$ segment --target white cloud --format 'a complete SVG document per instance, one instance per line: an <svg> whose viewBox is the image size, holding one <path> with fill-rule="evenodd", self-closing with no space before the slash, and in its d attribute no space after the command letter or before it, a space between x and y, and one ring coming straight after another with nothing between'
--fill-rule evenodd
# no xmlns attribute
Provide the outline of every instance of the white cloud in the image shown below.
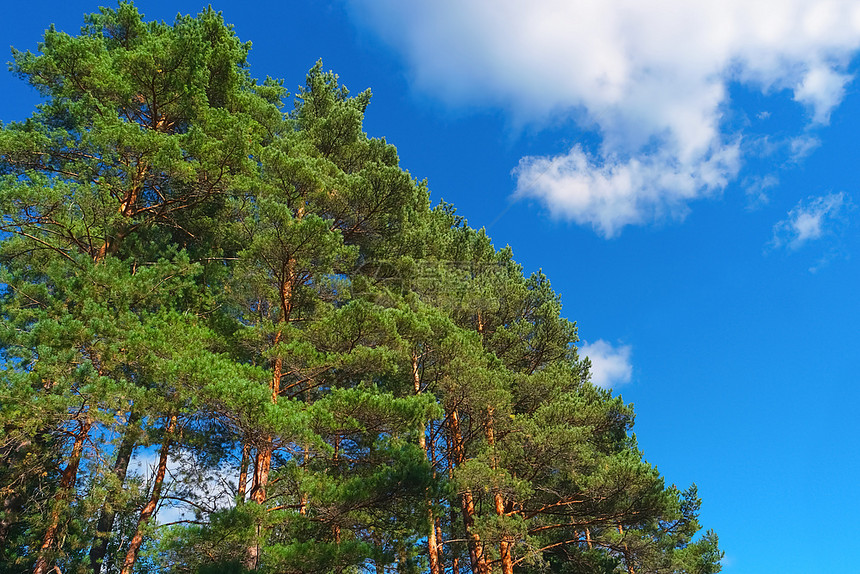
<svg viewBox="0 0 860 574"><path fill-rule="evenodd" d="M593 343L583 345L580 349L580 354L588 357L592 365L591 371L593 385L604 388L612 388L630 382L632 375L632 366L630 359L632 349L631 345L625 345L614 347L609 343L601 339Z"/></svg>
<svg viewBox="0 0 860 574"><path fill-rule="evenodd" d="M814 112L813 122L819 124L825 124L829 123L830 114L833 108L841 102L845 93L845 86L852 78L847 74L838 72L825 65L815 67L808 72L794 90L795 99L811 108Z"/></svg>
<svg viewBox="0 0 860 574"><path fill-rule="evenodd" d="M683 163L667 152L622 160L615 157L594 159L576 145L569 153L552 158L540 157L524 157L515 171L518 181L516 196L538 196L550 205L555 215L592 227L606 237L614 237L627 225L644 223L669 217L683 218L688 211L687 202L701 194L714 192L723 188L738 169L738 146L726 146L695 162Z"/></svg>
<svg viewBox="0 0 860 574"><path fill-rule="evenodd" d="M796 207L789 211L787 218L777 223L774 227L771 245L778 248L783 247L793 250L797 249L811 241L819 239L826 235L833 233L834 227L842 223L845 210L850 207L850 202L845 192L818 197L813 197L799 203Z"/></svg>
<svg viewBox="0 0 860 574"><path fill-rule="evenodd" d="M738 133L725 134L723 116L729 105L729 88L733 81L770 94L784 91L808 111L810 126L825 124L845 95L849 62L860 47L860 4L854 0L586 0L572 3L568 0L439 0L415 3L392 0L350 0L353 16L400 50L410 67L414 86L454 106L491 105L507 108L518 123L558 124L573 119L602 136L599 148L589 153L576 146L553 158L524 158L516 169L518 196L539 199L557 216L590 225L607 237L617 234L625 225L646 223L668 217L683 217L690 201L718 193L738 175L741 163Z"/></svg>

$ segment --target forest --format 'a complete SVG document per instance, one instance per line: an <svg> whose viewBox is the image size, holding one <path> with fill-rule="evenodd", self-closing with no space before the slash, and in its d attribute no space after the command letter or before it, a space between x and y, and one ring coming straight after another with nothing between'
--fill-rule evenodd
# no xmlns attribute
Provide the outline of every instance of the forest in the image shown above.
<svg viewBox="0 0 860 574"><path fill-rule="evenodd" d="M697 488L669 486L636 445L633 406L590 382L590 361L577 355L577 325L562 316L561 299L541 272L526 276L508 248L496 249L484 230L470 227L449 203L431 201L428 186L400 167L396 148L362 128L371 91L352 94L318 61L294 95L278 79L254 80L247 62L249 48L214 9L166 23L145 20L132 3L88 15L78 37L49 28L35 53L13 50L12 72L39 91L43 100L29 119L0 126L0 344L3 366L0 395L0 573L421 573L710 574L721 570L717 534L700 530Z"/></svg>

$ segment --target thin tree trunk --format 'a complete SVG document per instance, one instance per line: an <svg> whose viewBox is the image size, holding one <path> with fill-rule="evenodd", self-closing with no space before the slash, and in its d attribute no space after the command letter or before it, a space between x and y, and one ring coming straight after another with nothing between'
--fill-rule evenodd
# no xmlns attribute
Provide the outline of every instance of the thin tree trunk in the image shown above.
<svg viewBox="0 0 860 574"><path fill-rule="evenodd" d="M131 574L133 570L140 548L143 542L144 530L157 508L160 498L166 472L171 441L177 425L177 415L173 414L169 418L162 444L150 499L141 511L135 533L129 544L129 548L123 563L121 574Z"/></svg>
<svg viewBox="0 0 860 574"><path fill-rule="evenodd" d="M461 503L464 527L467 537L471 563L473 572L477 574L490 574L489 566L484 555L483 544L478 533L474 529L475 506L472 490L466 487L461 494ZM465 457L458 409L454 409L451 413L449 419L449 427L454 457L456 464L464 463Z"/></svg>
<svg viewBox="0 0 860 574"><path fill-rule="evenodd" d="M436 533L435 520L433 512L433 502L425 492L429 528L429 532L427 538L430 574L441 574L438 543ZM412 374L415 396L419 395L421 390L418 355L417 352L413 352L411 359ZM426 457L430 460L426 438L426 428L422 422L419 429L418 439L419 445Z"/></svg>
<svg viewBox="0 0 860 574"><path fill-rule="evenodd" d="M497 470L498 462L495 450L494 415L494 410L491 406L487 408L487 416L486 433L488 444L491 450L491 464L493 471ZM509 537L504 535L499 542L499 547L503 574L513 574L513 562L511 554L512 543ZM505 517L505 503L504 498L499 488L498 484L494 484L494 492L493 497L495 510L498 517Z"/></svg>
<svg viewBox="0 0 860 574"><path fill-rule="evenodd" d="M289 323L292 310L293 281L295 280L294 261L291 259L283 266L279 297L281 315L278 321L272 346L277 347L281 341L284 327ZM273 442L272 437L266 437L264 446L256 452L254 482L251 491L251 498L261 504L267 499L265 490L267 485L273 451ZM279 398L281 381L283 373L283 358L278 354L273 361L273 375L270 383L272 404L276 404Z"/></svg>
<svg viewBox="0 0 860 574"><path fill-rule="evenodd" d="M511 551L513 545L508 536L504 536L499 542L502 570L503 574L513 574L513 561ZM494 497L495 508L497 515L502 516L504 515L504 506L501 495L497 494Z"/></svg>
<svg viewBox="0 0 860 574"><path fill-rule="evenodd" d="M253 479L253 484L250 495L250 500L260 505L265 504L267 496L266 488L271 468L273 445L272 438L267 436L264 446L258 448L255 459ZM244 565L247 570L256 570L258 565L260 549L259 538L262 532L259 523L256 527L254 540L247 548Z"/></svg>
<svg viewBox="0 0 860 574"><path fill-rule="evenodd" d="M252 487L250 494L251 500L258 504L263 505L267 499L267 486L269 479L274 448L274 439L270 436L266 436L262 447L258 448L256 453ZM292 306L292 300L293 263L291 260L284 271L284 277L280 292L281 316L272 346L277 346L281 340L284 325L289 322ZM283 359L278 354L273 362L273 376L270 384L272 404L277 404L280 392L280 387L283 370ZM259 561L259 538L261 530L258 524L254 543L248 547L245 559L245 568L251 570L256 569Z"/></svg>
<svg viewBox="0 0 860 574"><path fill-rule="evenodd" d="M97 525L96 539L90 551L90 563L94 574L100 574L106 553L110 535L113 529L116 515L116 511L107 504L102 510ZM124 483L133 451L137 443L137 438L134 428L140 418L137 412L132 411L127 422L126 430L118 450L113 468L113 473L118 480L120 488Z"/></svg>
<svg viewBox="0 0 860 574"><path fill-rule="evenodd" d="M306 516L307 514L308 497L306 493L302 492L300 496L300 501L299 512L301 516Z"/></svg>
<svg viewBox="0 0 860 574"><path fill-rule="evenodd" d="M47 556L53 549L56 543L61 515L69 500L73 495L78 471L83 452L83 446L91 426L91 422L88 418L83 421L79 421L79 429L75 436L71 454L66 467L61 474L61 479L58 491L54 501L48 525L34 569L34 574L45 574L49 569Z"/></svg>
<svg viewBox="0 0 860 574"><path fill-rule="evenodd" d="M299 486L300 491L299 494L300 501L299 508L299 512L301 516L306 516L308 512L308 504L309 500L308 493L304 490L303 490L301 484ZM310 444L306 441L302 449L302 453L303 459L301 465L301 473L307 473L310 460ZM309 391L306 391L306 405L310 400Z"/></svg>
<svg viewBox="0 0 860 574"><path fill-rule="evenodd" d="M246 438L243 442L242 455L238 485L237 490L237 498L240 504L244 502L246 493L248 468L250 464L250 446L248 441Z"/></svg>
<svg viewBox="0 0 860 574"><path fill-rule="evenodd" d="M261 447L257 449L254 467L253 481L250 496L253 501L259 504L264 504L267 499L267 495L266 488L268 483L274 447L273 437L266 436ZM276 404L278 399L278 387L282 372L282 359L279 357L275 359L271 398L272 404ZM276 335L275 344L279 343L280 335L280 331Z"/></svg>
<svg viewBox="0 0 860 574"><path fill-rule="evenodd" d="M266 489L269 477L274 447L273 437L268 436L264 438L264 445L257 449L251 494L251 500L262 505L267 499ZM283 365L283 359L279 356L274 359L273 366L273 374L270 385L272 404L277 404L279 396ZM282 325L285 321L281 320L275 335L273 346L277 346L281 342L282 332ZM284 287L282 292L286 292L289 287Z"/></svg>
<svg viewBox="0 0 860 574"><path fill-rule="evenodd" d="M341 438L339 434L335 434L333 441L334 443L333 454L331 464L331 472L336 475L339 474L339 457ZM341 526L336 522L340 516L335 515L334 519L335 521L331 527L332 533L335 543L339 545L341 542Z"/></svg>
<svg viewBox="0 0 860 574"><path fill-rule="evenodd" d="M510 544L504 537L500 542L500 552L504 574L512 574L513 565L510 553ZM477 533L471 533L470 538L476 539L476 549L481 552L476 554L478 570L478 574L490 574L491 568L483 553L483 547L479 541ZM488 420L486 430L489 447L494 450L495 442L493 420L493 408L488 405ZM495 510L499 516L504 516L504 500L497 487L493 494ZM479 310L476 315L476 329L483 339L484 331L484 323L482 314ZM467 492L469 500L464 504L464 509L467 504L472 507L472 515L474 511L474 504L472 500L472 493ZM497 463L494 451L491 458L493 471L496 469ZM467 516L464 510L464 521Z"/></svg>
<svg viewBox="0 0 860 574"><path fill-rule="evenodd" d="M458 536L454 534L455 530L455 525L458 524L457 507L455 504L451 503L448 508L448 521L450 536L452 538L458 538ZM455 547L452 558L452 574L459 574L459 555ZM449 481L453 481L453 472L449 463L448 475ZM438 539L445 540L441 535Z"/></svg>
<svg viewBox="0 0 860 574"><path fill-rule="evenodd" d="M280 342L283 335L283 329L290 323L293 306L293 297L296 278L295 259L289 257L281 266L281 270L273 270L280 281L279 290L279 300L281 312L277 325L273 346L277 346ZM274 449L274 437L268 436L264 440L264 445L257 450L253 480L250 496L254 502L261 505L265 503L267 499L266 487L268 483ZM271 398L272 404L277 404L280 392L281 379L283 374L283 359L278 353L273 362L273 375L271 383ZM245 568L251 570L256 569L259 561L261 527L258 523L254 542L247 550L245 560ZM295 219L300 221L304 215L304 206L300 205L296 210ZM301 510L304 515L304 502Z"/></svg>
<svg viewBox="0 0 860 574"><path fill-rule="evenodd" d="M461 504L463 512L463 518L464 526L467 536L473 572L477 574L489 574L489 570L483 550L483 544L478 533L474 530L474 524L475 508L473 494L470 489L466 489L461 496Z"/></svg>
<svg viewBox="0 0 860 574"><path fill-rule="evenodd" d="M436 545L437 553L436 553L438 561L440 573L444 573L445 569L444 561L443 546L442 541L444 541L441 524L441 519L435 516L434 523L432 526L434 533Z"/></svg>
<svg viewBox="0 0 860 574"><path fill-rule="evenodd" d="M622 542L624 549L624 559L626 567L628 574L635 574L635 571L633 567L628 546L623 540L624 532L623 527L619 523L618 528L619 533L622 537Z"/></svg>

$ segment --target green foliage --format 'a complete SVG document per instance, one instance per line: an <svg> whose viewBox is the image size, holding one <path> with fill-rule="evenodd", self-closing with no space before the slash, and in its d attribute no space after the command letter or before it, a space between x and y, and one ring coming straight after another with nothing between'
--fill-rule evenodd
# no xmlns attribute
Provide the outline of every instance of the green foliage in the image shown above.
<svg viewBox="0 0 860 574"><path fill-rule="evenodd" d="M247 66L249 44L241 42L213 9L169 23L147 22L131 3L89 15L78 37L48 29L37 53L13 51L12 70L45 97L31 118L0 128L0 361L0 572L128 572L428 572L539 572L719 572L721 555L714 532L699 536L697 491L670 488L636 448L632 406L589 383L588 362L576 356L577 326L563 317L561 301L542 272L525 278L508 247L497 251L484 231L471 228L448 203L430 207L429 191L399 166L395 147L362 132L370 91L354 96L317 62L286 113L281 80L254 81Z"/></svg>

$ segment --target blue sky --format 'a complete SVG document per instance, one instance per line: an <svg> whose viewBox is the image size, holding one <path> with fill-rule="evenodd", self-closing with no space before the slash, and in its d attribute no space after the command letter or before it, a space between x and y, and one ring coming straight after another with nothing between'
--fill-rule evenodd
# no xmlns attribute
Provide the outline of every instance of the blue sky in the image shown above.
<svg viewBox="0 0 860 574"><path fill-rule="evenodd" d="M595 381L614 388L637 407L636 435L647 458L680 487L695 481L704 500L702 522L719 533L727 574L856 572L856 517L860 512L857 406L860 401L858 334L860 179L860 85L857 54L860 49L860 3L823 0L748 0L458 1L347 0L326 2L212 2L243 40L252 40L252 75L282 77L293 92L318 58L354 92L370 87L374 94L364 127L399 147L402 165L418 179L427 179L434 199L453 202L474 227L486 227L498 248L508 244L528 272L542 268L563 300L565 315L579 324L582 348L596 363ZM49 24L75 34L96 2L52 1L8 4L0 26L0 44L32 50ZM0 120L23 119L32 111L37 95L11 74L0 75ZM197 13L207 2L137 2L147 17L171 21L177 12Z"/></svg>

